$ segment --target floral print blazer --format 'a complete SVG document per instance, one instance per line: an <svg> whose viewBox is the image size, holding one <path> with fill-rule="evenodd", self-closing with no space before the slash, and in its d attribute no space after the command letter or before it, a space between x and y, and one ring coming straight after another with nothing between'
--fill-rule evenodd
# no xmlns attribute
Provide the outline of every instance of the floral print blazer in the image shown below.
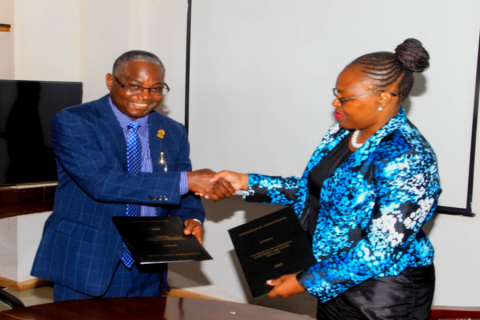
<svg viewBox="0 0 480 320"><path fill-rule="evenodd" d="M407 118L403 109L370 138L324 181L319 198L320 206L312 247L317 263L297 276L300 283L310 294L325 302L341 294L350 288L371 278L399 275L405 268L428 266L433 263L434 249L428 238L421 228L432 216L441 192L435 153L423 136ZM336 124L329 130L313 154L302 177L273 177L255 174L249 175L249 187L243 196L246 202L259 202L293 206L299 219L303 213L309 196L308 183L309 172L350 132Z"/></svg>

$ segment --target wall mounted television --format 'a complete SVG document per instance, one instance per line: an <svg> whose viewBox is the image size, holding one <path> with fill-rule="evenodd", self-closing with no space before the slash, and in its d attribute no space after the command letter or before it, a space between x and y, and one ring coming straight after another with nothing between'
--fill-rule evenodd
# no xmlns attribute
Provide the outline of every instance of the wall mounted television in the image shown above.
<svg viewBox="0 0 480 320"><path fill-rule="evenodd" d="M37 81L15 80L0 80L0 186L57 181L56 164L50 141L50 124L55 113L66 107L81 104L83 88L81 82Z"/></svg>

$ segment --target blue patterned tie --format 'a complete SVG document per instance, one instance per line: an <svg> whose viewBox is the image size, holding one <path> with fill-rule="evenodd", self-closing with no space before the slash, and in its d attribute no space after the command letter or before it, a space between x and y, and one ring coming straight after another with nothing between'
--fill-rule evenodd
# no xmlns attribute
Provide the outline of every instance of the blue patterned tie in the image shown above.
<svg viewBox="0 0 480 320"><path fill-rule="evenodd" d="M127 168L129 173L136 174L140 172L141 168L142 161L141 156L142 152L142 148L138 134L138 130L140 126L139 122L133 121L128 125L127 150ZM130 269L131 269L134 263L134 260L124 242L124 251L123 255L121 259L124 264ZM132 204L127 204L126 216L133 217L140 216L141 210L140 205Z"/></svg>

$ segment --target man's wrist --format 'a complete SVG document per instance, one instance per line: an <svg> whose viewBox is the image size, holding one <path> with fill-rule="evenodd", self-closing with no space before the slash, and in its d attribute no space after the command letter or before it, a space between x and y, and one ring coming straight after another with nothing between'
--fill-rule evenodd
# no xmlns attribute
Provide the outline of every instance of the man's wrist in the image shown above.
<svg viewBox="0 0 480 320"><path fill-rule="evenodd" d="M187 172L185 171L181 171L180 174L180 181L179 185L180 191L180 195L184 195L184 194L188 193L189 189L188 185L188 181Z"/></svg>

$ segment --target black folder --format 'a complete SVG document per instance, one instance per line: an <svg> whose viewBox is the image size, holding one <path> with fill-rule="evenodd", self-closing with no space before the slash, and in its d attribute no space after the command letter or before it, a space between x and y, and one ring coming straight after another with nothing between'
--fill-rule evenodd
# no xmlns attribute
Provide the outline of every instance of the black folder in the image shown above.
<svg viewBox="0 0 480 320"><path fill-rule="evenodd" d="M112 217L113 222L121 235L135 260L140 270L155 270L155 265L178 262L186 262L206 260L211 260L212 258L205 249L193 235L183 235L184 226L180 218L176 216L169 216L167 217ZM161 267L157 270L163 270Z"/></svg>
<svg viewBox="0 0 480 320"><path fill-rule="evenodd" d="M287 207L237 227L230 229L229 233L242 269L253 297L259 297L268 293L273 287L266 284L267 280L278 278L283 275L298 273L314 265L316 261L312 253L312 247L292 207Z"/></svg>

